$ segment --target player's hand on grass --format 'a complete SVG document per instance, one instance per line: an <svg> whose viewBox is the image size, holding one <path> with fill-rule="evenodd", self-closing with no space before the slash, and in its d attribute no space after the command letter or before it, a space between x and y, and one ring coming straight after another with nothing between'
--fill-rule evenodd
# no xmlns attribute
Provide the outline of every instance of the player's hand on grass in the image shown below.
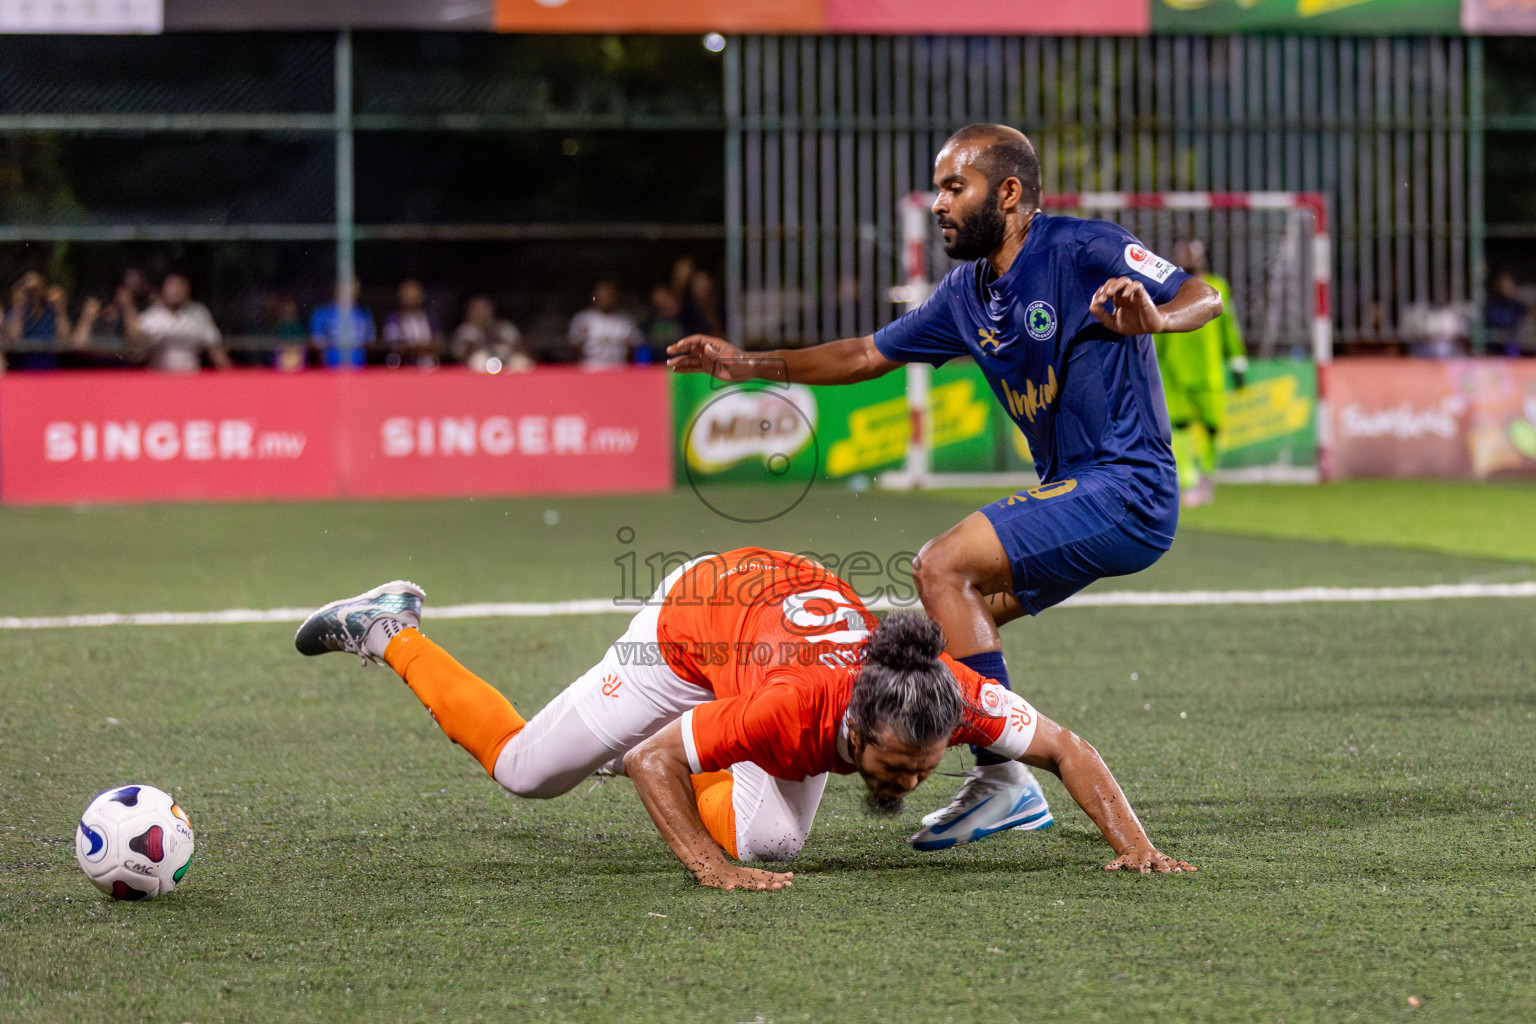
<svg viewBox="0 0 1536 1024"><path fill-rule="evenodd" d="M703 372L726 382L738 382L752 379L745 352L723 339L697 334L685 338L669 346L667 366L677 372Z"/></svg>
<svg viewBox="0 0 1536 1024"><path fill-rule="evenodd" d="M1126 848L1116 859L1105 866L1105 871L1137 871L1144 874L1153 872L1164 873L1197 872L1198 868L1186 862L1175 859L1151 847L1133 847Z"/></svg>
<svg viewBox="0 0 1536 1024"><path fill-rule="evenodd" d="M1166 330L1166 317L1159 310L1142 284L1128 277L1117 277L1106 281L1094 294L1089 310L1102 324L1119 334L1129 336L1150 333L1160 333Z"/></svg>
<svg viewBox="0 0 1536 1024"><path fill-rule="evenodd" d="M695 877L704 886L728 890L740 889L757 891L778 890L791 887L794 872L775 872L727 863L722 865L712 865L695 871Z"/></svg>

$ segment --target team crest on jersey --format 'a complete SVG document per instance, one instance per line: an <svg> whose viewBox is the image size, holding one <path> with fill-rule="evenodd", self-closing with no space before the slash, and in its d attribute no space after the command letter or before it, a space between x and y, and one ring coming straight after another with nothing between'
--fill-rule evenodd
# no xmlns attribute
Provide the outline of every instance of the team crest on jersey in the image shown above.
<svg viewBox="0 0 1536 1024"><path fill-rule="evenodd" d="M1007 716L1010 704L1008 697L1009 691L998 682L989 680L980 687L978 698L979 707L982 714L990 718L1002 718Z"/></svg>
<svg viewBox="0 0 1536 1024"><path fill-rule="evenodd" d="M1139 244L1133 243L1126 246L1124 254L1125 261L1132 270L1159 283L1164 283L1176 268L1174 264L1154 254Z"/></svg>
<svg viewBox="0 0 1536 1024"><path fill-rule="evenodd" d="M1027 332L1032 339L1038 341L1047 341L1055 335L1057 327L1057 318L1053 307L1043 300L1035 300L1026 309L1024 319Z"/></svg>

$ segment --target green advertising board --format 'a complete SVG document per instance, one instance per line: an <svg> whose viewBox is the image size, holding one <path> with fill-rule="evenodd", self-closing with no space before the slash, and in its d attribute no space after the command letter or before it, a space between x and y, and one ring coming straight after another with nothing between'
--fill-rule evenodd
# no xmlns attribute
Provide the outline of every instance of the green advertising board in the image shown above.
<svg viewBox="0 0 1536 1024"><path fill-rule="evenodd" d="M1461 0L1151 0L1153 33L1186 35L1271 32L1352 35L1460 34Z"/></svg>
<svg viewBox="0 0 1536 1024"><path fill-rule="evenodd" d="M1317 447L1316 424L1317 377L1314 364L1289 360L1251 360L1244 387L1228 392L1225 423L1218 439L1218 469L1234 469L1264 466L1315 466ZM1021 433L1008 421L1001 451L1004 467L1012 472L1034 469L1030 453Z"/></svg>
<svg viewBox="0 0 1536 1024"><path fill-rule="evenodd" d="M802 483L811 477L828 480L875 474L904 465L911 427L903 372L855 385L835 386L780 385L761 382L726 386L701 374L678 375L673 379L674 419L678 438L677 473L678 482L745 483ZM981 372L970 361L958 361L932 371L927 415L934 447L933 469L943 472L986 472L997 467L997 433L1002 414Z"/></svg>
<svg viewBox="0 0 1536 1024"><path fill-rule="evenodd" d="M1255 360L1250 363L1244 387L1228 393L1225 421L1218 437L1218 469L1234 469L1261 466L1315 466L1317 447L1316 421L1317 387L1316 367L1313 363L1290 360Z"/></svg>
<svg viewBox="0 0 1536 1024"><path fill-rule="evenodd" d="M899 372L856 385L830 387L755 383L727 386L702 375L678 375L673 378L674 420L678 439L677 476L678 483L780 483L807 486L813 481L868 476L903 466L911 433L905 374ZM1253 360L1243 388L1230 391L1219 453L1219 468L1230 469L1272 465L1309 466L1316 465L1316 371L1312 363L1287 360ZM932 470L941 473L1032 472L1034 463L1021 433L1005 415L978 368L968 360L954 362L931 372L928 420L933 443Z"/></svg>

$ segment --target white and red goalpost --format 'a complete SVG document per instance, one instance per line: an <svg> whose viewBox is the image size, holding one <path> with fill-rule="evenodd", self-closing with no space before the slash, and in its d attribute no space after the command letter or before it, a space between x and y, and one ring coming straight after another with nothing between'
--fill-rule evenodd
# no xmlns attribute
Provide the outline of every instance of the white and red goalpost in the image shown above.
<svg viewBox="0 0 1536 1024"><path fill-rule="evenodd" d="M1272 211L1305 222L1303 229L1310 239L1310 350L1318 369L1317 428L1319 469L1326 478L1328 461L1325 407L1325 368L1333 358L1331 247L1326 197L1319 193L1272 191L1245 192L1087 192L1042 195L1040 208L1112 216L1117 211L1166 211L1172 213L1207 213L1225 211ZM911 433L905 468L881 475L880 485L894 490L967 486L1027 485L1036 481L1032 474L988 473L946 474L932 471L927 418L930 367L915 362L906 367ZM910 305L920 304L932 290L928 259L933 243L931 208L933 194L913 191L901 205L906 283L892 291L893 300Z"/></svg>

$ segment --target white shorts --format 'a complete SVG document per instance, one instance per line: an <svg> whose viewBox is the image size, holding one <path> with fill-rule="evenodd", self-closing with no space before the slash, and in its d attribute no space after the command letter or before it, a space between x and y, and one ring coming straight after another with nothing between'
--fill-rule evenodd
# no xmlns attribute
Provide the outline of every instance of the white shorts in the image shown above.
<svg viewBox="0 0 1536 1024"><path fill-rule="evenodd" d="M692 562L669 575L619 639L607 649L602 659L540 710L502 750L492 775L512 793L525 797L546 798L562 795L604 764L628 751L694 706L715 699L711 692L680 678L659 655L658 621L664 596Z"/></svg>
<svg viewBox="0 0 1536 1024"><path fill-rule="evenodd" d="M770 776L754 763L744 762L731 766L733 778L732 801L735 820L738 860L745 861L788 860L798 855L811 829L827 780L825 773L798 781L789 781Z"/></svg>
<svg viewBox="0 0 1536 1024"><path fill-rule="evenodd" d="M565 794L606 763L619 757L694 707L715 699L711 692L678 676L660 655L657 624L664 597L692 562L671 573L601 660L541 709L501 751L492 776L516 796L545 799ZM811 828L826 781L826 774L796 782L776 779L751 762L731 766L738 858L743 861L788 859L798 854Z"/></svg>

